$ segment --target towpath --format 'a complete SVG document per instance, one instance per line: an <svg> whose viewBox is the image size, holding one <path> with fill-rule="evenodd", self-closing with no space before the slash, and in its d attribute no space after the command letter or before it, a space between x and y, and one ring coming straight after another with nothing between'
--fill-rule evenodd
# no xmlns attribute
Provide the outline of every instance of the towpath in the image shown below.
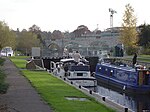
<svg viewBox="0 0 150 112"><path fill-rule="evenodd" d="M13 63L7 58L6 59L5 63L4 61L4 66L2 68L7 76L6 78L6 82L9 84L9 88L6 94L4 94L0 95L0 112L52 112L52 109L44 102L36 91L31 85L26 78L19 73L19 71Z"/></svg>

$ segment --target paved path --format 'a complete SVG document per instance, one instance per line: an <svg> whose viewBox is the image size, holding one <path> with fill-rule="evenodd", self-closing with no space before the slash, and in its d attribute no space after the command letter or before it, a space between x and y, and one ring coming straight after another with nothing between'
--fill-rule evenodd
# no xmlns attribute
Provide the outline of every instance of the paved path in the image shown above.
<svg viewBox="0 0 150 112"><path fill-rule="evenodd" d="M8 90L6 94L2 95L0 95L0 112L52 112L52 109L41 99L39 95L35 90L30 84L26 78L21 75L20 75L19 71L12 62L8 59L7 58L2 69L4 70L7 75L6 82L10 85Z"/></svg>

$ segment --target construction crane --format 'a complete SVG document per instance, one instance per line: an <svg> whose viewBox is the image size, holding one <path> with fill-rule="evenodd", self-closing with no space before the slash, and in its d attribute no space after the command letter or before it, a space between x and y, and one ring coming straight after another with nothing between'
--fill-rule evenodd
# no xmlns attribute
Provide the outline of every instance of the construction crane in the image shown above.
<svg viewBox="0 0 150 112"><path fill-rule="evenodd" d="M110 28L114 27L113 26L113 14L118 12L116 12L116 11L111 8L109 8L110 16Z"/></svg>

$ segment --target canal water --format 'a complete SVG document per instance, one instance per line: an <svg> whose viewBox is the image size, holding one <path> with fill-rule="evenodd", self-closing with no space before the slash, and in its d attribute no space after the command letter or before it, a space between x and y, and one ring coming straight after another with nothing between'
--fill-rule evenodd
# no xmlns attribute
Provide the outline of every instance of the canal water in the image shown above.
<svg viewBox="0 0 150 112"><path fill-rule="evenodd" d="M130 95L132 94L127 94L123 92L120 92L113 90L110 88L105 87L101 85L98 85L97 90L97 91L100 95L105 96L105 97L110 99L115 102L124 106L130 109L134 112L150 112L150 95L136 95L134 94Z"/></svg>

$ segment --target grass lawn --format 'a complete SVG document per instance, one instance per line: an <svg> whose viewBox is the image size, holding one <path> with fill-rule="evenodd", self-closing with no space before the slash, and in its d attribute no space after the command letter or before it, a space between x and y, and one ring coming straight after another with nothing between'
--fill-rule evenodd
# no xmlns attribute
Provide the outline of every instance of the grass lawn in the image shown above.
<svg viewBox="0 0 150 112"><path fill-rule="evenodd" d="M62 80L58 79L45 71L36 71L22 70L22 72L24 75L31 83L36 89L41 96L54 110L54 112L115 112L115 111L97 102L92 98L89 97L80 91L73 87L63 82ZM86 101L68 100L67 101L66 97L70 97L68 96L73 97L71 96L78 97L83 97L88 99ZM17 59L13 58L12 61L15 63L17 63L17 67L23 67L22 64L26 62L20 60L23 60L21 59Z"/></svg>
<svg viewBox="0 0 150 112"><path fill-rule="evenodd" d="M26 56L16 56L14 57L10 57L10 59L11 59L14 64L15 62L15 64L18 68L22 69L26 68L26 63L27 63L26 59L30 58Z"/></svg>
<svg viewBox="0 0 150 112"><path fill-rule="evenodd" d="M150 55L138 55L137 57L137 61L148 62L150 62ZM126 57L123 59L127 59L132 61L133 56L128 56L130 57Z"/></svg>

